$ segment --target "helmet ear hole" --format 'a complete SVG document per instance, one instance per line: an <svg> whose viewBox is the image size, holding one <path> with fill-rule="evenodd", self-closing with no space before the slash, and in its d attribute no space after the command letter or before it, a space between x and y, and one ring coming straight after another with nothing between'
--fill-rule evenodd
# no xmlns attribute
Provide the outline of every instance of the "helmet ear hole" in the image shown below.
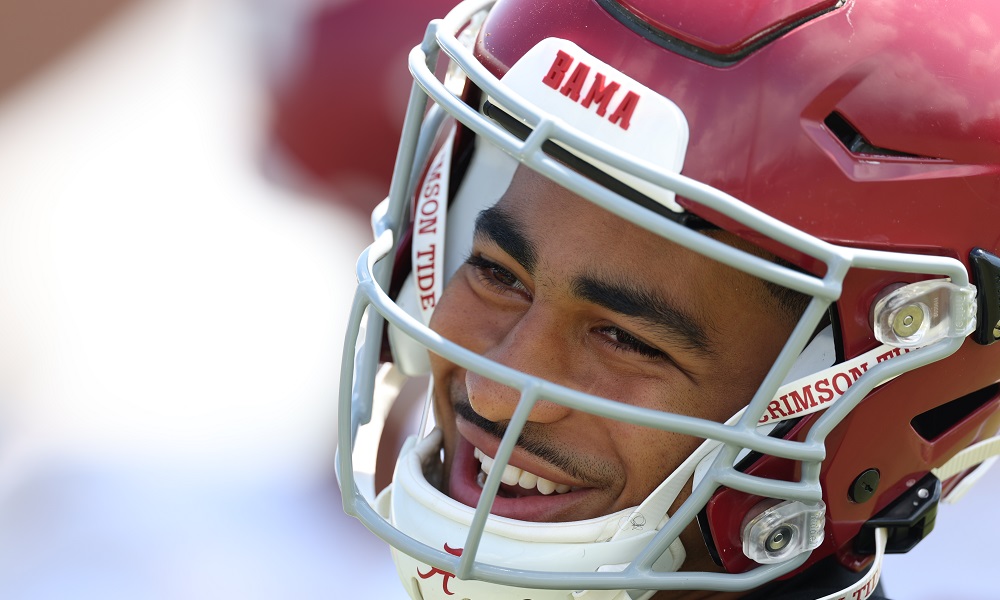
<svg viewBox="0 0 1000 600"><path fill-rule="evenodd" d="M844 146L847 150L853 154L869 156L898 157L917 157L916 155L896 150L875 146L845 118L837 112L833 112L823 121L830 131ZM921 158L933 158L931 157L918 157Z"/></svg>
<svg viewBox="0 0 1000 600"><path fill-rule="evenodd" d="M1000 384L995 383L915 416L911 421L911 425L918 435L928 441L932 441L947 432L981 407L1000 397Z"/></svg>

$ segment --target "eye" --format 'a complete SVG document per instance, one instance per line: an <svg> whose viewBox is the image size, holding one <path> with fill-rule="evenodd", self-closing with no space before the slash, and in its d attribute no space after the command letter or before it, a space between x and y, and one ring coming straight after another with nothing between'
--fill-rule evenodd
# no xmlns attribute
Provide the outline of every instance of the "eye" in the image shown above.
<svg viewBox="0 0 1000 600"><path fill-rule="evenodd" d="M465 262L473 269L479 281L499 292L504 293L517 292L523 294L528 294L526 287L512 272L500 265L479 255L470 255Z"/></svg>
<svg viewBox="0 0 1000 600"><path fill-rule="evenodd" d="M643 342L628 332L616 326L606 326L597 330L604 335L612 347L620 351L628 352L632 352L647 358L658 359L669 359L667 354Z"/></svg>

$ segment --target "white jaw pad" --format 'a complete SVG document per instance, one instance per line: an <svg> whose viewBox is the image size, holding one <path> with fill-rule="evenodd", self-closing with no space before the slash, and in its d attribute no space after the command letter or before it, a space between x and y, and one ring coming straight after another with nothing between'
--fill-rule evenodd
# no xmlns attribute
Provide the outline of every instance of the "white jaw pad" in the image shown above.
<svg viewBox="0 0 1000 600"><path fill-rule="evenodd" d="M613 572L621 570L651 541L656 532L651 527L637 535L616 539L615 532L636 527L628 519L634 509L628 509L614 514L584 521L553 523L539 523L515 520L492 515L487 519L476 561L529 571L580 572ZM457 555L463 551L475 510L448 497L433 487L423 475L424 465L429 461L436 461L440 446L440 432L436 431L420 442L409 439L397 464L392 486L384 491L377 502L379 512L405 534L431 547ZM431 571L432 567L396 551L397 568L403 580L418 585L424 598L429 590L441 590L440 584L426 589L421 577ZM447 597L496 597L496 585L481 581L461 581L451 575ZM562 590L529 590L508 587L506 591L531 591L516 597L530 597L539 600L568 600L579 596L579 592ZM683 547L678 541L655 565L657 571L676 571L685 558ZM587 599L608 600L623 598L621 590L587 592Z"/></svg>
<svg viewBox="0 0 1000 600"><path fill-rule="evenodd" d="M502 81L543 111L555 116L566 125L610 146L615 152L673 173L681 173L689 138L688 122L681 109L673 102L591 55L572 42L556 38L549 38L542 41L527 53L502 77ZM566 149L675 212L685 212L677 203L673 192L623 172L586 155L577 149Z"/></svg>

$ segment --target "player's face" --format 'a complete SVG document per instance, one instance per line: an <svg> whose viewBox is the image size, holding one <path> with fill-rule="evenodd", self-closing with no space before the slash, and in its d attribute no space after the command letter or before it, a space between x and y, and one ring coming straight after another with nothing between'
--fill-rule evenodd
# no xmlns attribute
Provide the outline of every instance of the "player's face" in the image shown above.
<svg viewBox="0 0 1000 600"><path fill-rule="evenodd" d="M502 200L478 219L471 256L449 283L434 313L431 326L443 336L503 364L577 390L631 404L720 421L728 419L748 402L795 323L778 307L761 281L672 243L607 212L522 167ZM519 483L503 484L492 513L526 521L563 521L593 518L638 505L701 441L690 437L606 419L542 400L535 405L510 462ZM480 494L481 453L495 457L501 435L518 402L519 392L437 357L432 358L436 416L444 432L446 492L456 500L475 507Z"/></svg>

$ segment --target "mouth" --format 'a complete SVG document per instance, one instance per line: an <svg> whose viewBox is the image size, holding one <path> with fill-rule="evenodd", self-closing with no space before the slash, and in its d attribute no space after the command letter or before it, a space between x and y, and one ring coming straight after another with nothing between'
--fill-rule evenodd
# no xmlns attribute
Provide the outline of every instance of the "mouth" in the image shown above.
<svg viewBox="0 0 1000 600"><path fill-rule="evenodd" d="M516 449L511 461L522 466L510 464L505 467L500 486L491 508L492 514L522 521L553 522L577 520L588 517L586 507L598 489L580 485L549 468L527 467L532 460L522 456L523 450ZM479 503L487 476L495 467L493 456L497 447L495 440L491 445L484 440L479 442L485 450L459 435L448 483L448 493L454 499L473 508ZM536 473L545 469L543 474Z"/></svg>
<svg viewBox="0 0 1000 600"><path fill-rule="evenodd" d="M557 483L520 468L509 464L504 468L498 493L501 497L514 498L535 495L565 494L574 491L574 487L563 483ZM487 476L492 472L494 465L494 459L478 448L474 448L473 456L480 462L480 471L475 479L481 489L485 484Z"/></svg>

